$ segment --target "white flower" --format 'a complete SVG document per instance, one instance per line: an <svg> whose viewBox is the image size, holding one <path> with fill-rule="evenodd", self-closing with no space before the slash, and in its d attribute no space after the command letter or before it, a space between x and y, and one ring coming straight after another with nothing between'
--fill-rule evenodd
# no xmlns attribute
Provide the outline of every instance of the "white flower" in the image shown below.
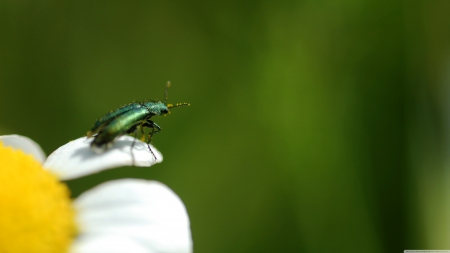
<svg viewBox="0 0 450 253"><path fill-rule="evenodd" d="M57 181L75 178L116 167L131 165L147 167L162 161L162 155L152 146L152 150L156 157L155 161L146 144L137 140L131 154L130 146L134 139L128 136L118 138L111 149L100 155L89 150L90 141L84 137L70 142L54 151L47 159L38 144L23 136L11 135L0 137L0 252L60 252L65 250L73 253L156 252L192 252L192 243L189 219L184 205L177 195L161 182L136 179L125 179L106 182L84 193L75 200L70 200L66 185ZM33 155L33 159L17 150Z"/></svg>

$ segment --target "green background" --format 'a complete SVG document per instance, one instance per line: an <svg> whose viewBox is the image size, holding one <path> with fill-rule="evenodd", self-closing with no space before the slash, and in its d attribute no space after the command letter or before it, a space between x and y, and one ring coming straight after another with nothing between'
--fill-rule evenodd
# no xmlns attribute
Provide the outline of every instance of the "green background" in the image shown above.
<svg viewBox="0 0 450 253"><path fill-rule="evenodd" d="M171 115L154 119L164 130L153 139L153 144L164 154L164 162L150 168L119 168L68 182L75 197L83 191L103 181L126 177L153 179L165 183L182 198L190 215L195 252L401 252L405 249L450 249L449 125L450 71L450 1L441 0L421 1L354 0L348 1L284 1L11 1L0 2L0 134L23 134L37 141L47 154L71 140L83 136L99 116L130 101L163 97L165 83L170 79L169 102L189 102L192 106L173 109Z"/></svg>

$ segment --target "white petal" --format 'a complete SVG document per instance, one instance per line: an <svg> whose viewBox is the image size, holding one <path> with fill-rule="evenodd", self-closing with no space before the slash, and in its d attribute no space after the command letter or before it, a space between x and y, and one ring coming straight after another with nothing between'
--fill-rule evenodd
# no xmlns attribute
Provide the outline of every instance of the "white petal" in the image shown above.
<svg viewBox="0 0 450 253"><path fill-rule="evenodd" d="M73 202L78 213L77 220L81 234L85 237L106 236L119 236L128 238L144 246L151 252L166 252L187 253L192 252L192 242L188 215L183 203L177 195L165 185L159 182L136 179L123 179L105 183L83 194Z"/></svg>
<svg viewBox="0 0 450 253"><path fill-rule="evenodd" d="M123 166L131 166L148 167L163 160L161 153L152 146L150 147L157 159L155 160L153 155L148 148L146 143L135 139L129 136L123 136L116 139L112 147L101 154L96 153L90 149L90 144L92 140L85 137L80 138L70 142L62 146L53 152L45 161L44 166L58 175L63 180L71 179L113 168ZM134 140L135 141L133 149L130 148Z"/></svg>
<svg viewBox="0 0 450 253"><path fill-rule="evenodd" d="M148 251L145 247L134 241L128 238L119 236L97 236L82 236L76 239L70 250L71 253L123 253L127 252L140 253L148 253Z"/></svg>
<svg viewBox="0 0 450 253"><path fill-rule="evenodd" d="M46 155L38 144L29 138L24 136L16 135L2 135L4 136L0 136L0 142L2 142L4 146L8 146L13 148L22 150L24 153L32 155L32 156L41 163L45 162Z"/></svg>

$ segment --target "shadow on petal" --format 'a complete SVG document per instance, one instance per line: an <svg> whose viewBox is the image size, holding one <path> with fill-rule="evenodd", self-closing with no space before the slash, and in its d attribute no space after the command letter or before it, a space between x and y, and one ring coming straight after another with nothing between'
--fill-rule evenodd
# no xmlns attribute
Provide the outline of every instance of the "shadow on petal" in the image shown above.
<svg viewBox="0 0 450 253"><path fill-rule="evenodd" d="M90 139L83 137L70 142L60 147L50 155L44 164L44 166L58 175L64 180L68 180L109 169L124 166L148 167L163 161L162 154L155 148L152 145L151 148L156 157L156 160L148 148L146 143L135 139L129 136L122 136L115 141L112 147L101 154L92 151L90 147ZM133 149L130 148L134 140L135 142Z"/></svg>

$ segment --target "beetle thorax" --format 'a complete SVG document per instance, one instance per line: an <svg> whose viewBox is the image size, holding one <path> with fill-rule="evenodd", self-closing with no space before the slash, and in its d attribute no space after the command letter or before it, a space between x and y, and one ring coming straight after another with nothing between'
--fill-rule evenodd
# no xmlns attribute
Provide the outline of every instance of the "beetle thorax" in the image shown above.
<svg viewBox="0 0 450 253"><path fill-rule="evenodd" d="M166 104L164 102L160 101L157 101L153 102L148 102L144 103L144 105L150 113L154 114L155 115L160 115L165 114L168 112L168 108Z"/></svg>

